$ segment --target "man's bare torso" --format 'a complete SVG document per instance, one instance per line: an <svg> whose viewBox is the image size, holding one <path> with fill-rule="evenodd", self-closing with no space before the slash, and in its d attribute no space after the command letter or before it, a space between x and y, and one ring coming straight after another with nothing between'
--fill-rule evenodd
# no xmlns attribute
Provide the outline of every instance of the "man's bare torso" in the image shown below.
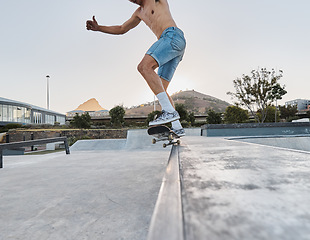
<svg viewBox="0 0 310 240"><path fill-rule="evenodd" d="M152 30L155 35L159 38L164 30L169 27L176 27L176 24L172 17L170 12L169 7L167 0L160 0L155 2L155 0L145 0L142 6L137 9L136 13L138 18L139 18Z"/></svg>

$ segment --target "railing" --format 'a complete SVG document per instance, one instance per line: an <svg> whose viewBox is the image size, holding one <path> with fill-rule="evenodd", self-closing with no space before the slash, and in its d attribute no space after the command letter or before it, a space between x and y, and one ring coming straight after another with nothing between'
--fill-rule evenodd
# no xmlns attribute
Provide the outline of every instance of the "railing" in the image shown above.
<svg viewBox="0 0 310 240"><path fill-rule="evenodd" d="M51 138L43 139L33 140L18 142L8 143L0 144L0 168L3 168L3 150L14 149L29 146L37 145L41 145L49 143L58 142L64 142L65 146L66 154L70 154L69 145L68 147L67 137L58 137L56 138Z"/></svg>
<svg viewBox="0 0 310 240"><path fill-rule="evenodd" d="M184 240L183 215L182 207L181 188L181 180L179 170L179 146L173 145L171 151L169 160L159 193L151 221L147 239L150 240L164 239L175 240Z"/></svg>

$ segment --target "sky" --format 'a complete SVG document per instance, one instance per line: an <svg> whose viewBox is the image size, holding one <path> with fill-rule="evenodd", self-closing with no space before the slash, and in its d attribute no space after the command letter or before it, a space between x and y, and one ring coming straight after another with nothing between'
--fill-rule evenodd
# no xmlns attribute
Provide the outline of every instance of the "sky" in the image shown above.
<svg viewBox="0 0 310 240"><path fill-rule="evenodd" d="M157 39L144 23L140 23L136 28L121 36L108 35L103 33L87 31L84 23L94 15L100 25L120 25L130 17L138 6L126 0L55 0L51 1L33 0L0 0L0 97L24 102L43 107L47 106L46 87L47 83L46 76L50 75L50 110L63 113L76 109L81 103L95 97L103 108L110 109L117 105L128 107L152 101L155 97L137 70L137 66L148 49ZM286 86L287 93L279 103L283 105L287 101L295 99L309 99L310 79L309 67L310 61L310 28L309 0L179 0L169 0L170 9L177 24L185 34L187 46L183 60L180 64L168 89L169 94L182 90L193 90L233 103L227 92L234 91L233 80L260 68L283 70L283 78L279 81Z"/></svg>

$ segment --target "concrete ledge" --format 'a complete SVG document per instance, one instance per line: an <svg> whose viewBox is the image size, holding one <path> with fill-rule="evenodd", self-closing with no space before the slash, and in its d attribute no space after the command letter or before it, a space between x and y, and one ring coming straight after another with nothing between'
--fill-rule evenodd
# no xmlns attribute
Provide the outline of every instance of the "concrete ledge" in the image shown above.
<svg viewBox="0 0 310 240"><path fill-rule="evenodd" d="M185 240L203 240L207 239L216 240L289 240L293 239L304 240L309 239L310 213L309 203L310 199L310 180L309 176L310 162L310 153L297 152L234 141L229 141L223 138L189 137L183 137L179 154L182 179L182 200L184 220ZM255 139L265 139L263 138L251 138Z"/></svg>
<svg viewBox="0 0 310 240"><path fill-rule="evenodd" d="M291 122L287 123L253 123L231 124L209 124L202 126L202 136L213 136L211 137L218 136L251 136L274 135L293 135L306 134L310 134L310 123L300 122Z"/></svg>
<svg viewBox="0 0 310 240"><path fill-rule="evenodd" d="M168 239L171 240L184 240L183 223L182 203L181 196L181 191L179 169L179 146L173 146L171 152L165 174L162 183L159 194L154 211L151 222L148 236L148 240Z"/></svg>

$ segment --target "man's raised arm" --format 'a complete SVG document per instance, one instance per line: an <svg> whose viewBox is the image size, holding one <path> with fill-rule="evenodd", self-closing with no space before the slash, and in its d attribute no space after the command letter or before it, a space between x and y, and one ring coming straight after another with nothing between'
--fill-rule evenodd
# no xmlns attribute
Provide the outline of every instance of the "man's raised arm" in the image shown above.
<svg viewBox="0 0 310 240"><path fill-rule="evenodd" d="M105 33L119 35L119 34L123 34L127 32L131 29L135 27L139 24L141 20L138 16L138 13L139 9L137 9L130 19L125 22L121 25L113 26L103 26L98 24L95 18L95 16L93 16L93 19L86 22L86 26L87 30L98 31Z"/></svg>

